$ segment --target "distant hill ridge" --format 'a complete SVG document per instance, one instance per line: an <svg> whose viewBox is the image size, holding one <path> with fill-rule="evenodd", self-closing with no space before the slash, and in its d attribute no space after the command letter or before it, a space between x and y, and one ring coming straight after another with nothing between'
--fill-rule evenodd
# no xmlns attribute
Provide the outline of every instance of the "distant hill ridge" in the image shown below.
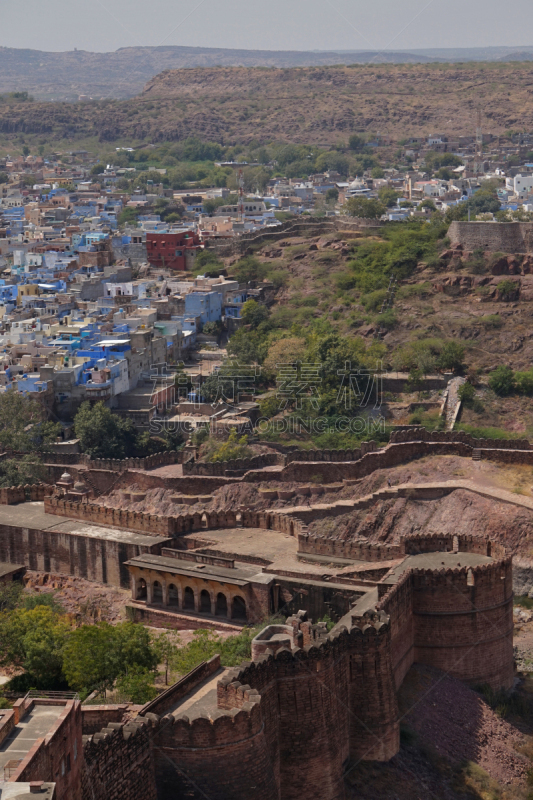
<svg viewBox="0 0 533 800"><path fill-rule="evenodd" d="M104 142L129 141L159 142L182 140L190 136L227 145L238 143L284 141L312 144L346 142L352 132L378 133L393 140L413 136L424 136L436 132L453 136L474 134L476 126L476 110L481 102L483 110L483 130L499 135L510 129L533 130L533 71L528 63L472 62L467 64L449 63L327 66L269 69L224 66L165 70L148 81L140 94L133 98L86 103L0 102L0 132L4 137L34 134L50 139L67 138L71 141L95 136Z"/></svg>
<svg viewBox="0 0 533 800"><path fill-rule="evenodd" d="M416 50L411 52L399 51L372 51L334 52L249 50L176 46L156 47L125 47L113 52L97 53L82 50L56 52L0 47L0 94L13 91L27 91L39 100L77 100L81 94L96 98L127 98L138 94L147 82L163 70L199 67L229 66L298 67L348 64L389 63L394 64L411 63L519 60L533 60L533 47Z"/></svg>

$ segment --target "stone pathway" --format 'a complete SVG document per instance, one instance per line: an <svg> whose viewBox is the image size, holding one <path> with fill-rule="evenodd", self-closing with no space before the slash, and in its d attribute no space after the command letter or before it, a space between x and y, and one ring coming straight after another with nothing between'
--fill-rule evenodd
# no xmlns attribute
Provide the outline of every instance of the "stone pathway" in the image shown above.
<svg viewBox="0 0 533 800"><path fill-rule="evenodd" d="M448 393L445 412L446 420L445 430L449 432L453 430L460 401L458 393L460 388L466 381L462 376L451 379L448 385Z"/></svg>

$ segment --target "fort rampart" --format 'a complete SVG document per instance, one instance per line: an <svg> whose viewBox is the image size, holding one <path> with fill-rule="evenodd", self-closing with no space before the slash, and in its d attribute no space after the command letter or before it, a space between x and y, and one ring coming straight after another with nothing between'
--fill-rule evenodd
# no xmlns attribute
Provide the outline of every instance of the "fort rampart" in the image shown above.
<svg viewBox="0 0 533 800"><path fill-rule="evenodd" d="M56 497L45 497L45 513L81 520L106 527L118 528L141 532L147 535L173 537L182 535L189 532L206 528L202 515L199 513L170 517L148 514L138 511L132 511L128 509L121 509L90 503L74 501ZM236 526L237 520L235 512L206 512L207 528L232 528Z"/></svg>
<svg viewBox="0 0 533 800"><path fill-rule="evenodd" d="M171 712L184 687L177 685L143 709L139 718L122 726L110 724L87 744L83 800L143 797L171 800L176 797L243 800L301 800L344 800L343 776L347 759L387 761L399 751L399 719L397 691L414 660L441 669L468 683L509 687L513 681L511 560L487 540L468 536L434 536L405 537L401 542L404 554L451 552L501 556L497 560L470 567L450 569L417 569L406 572L396 584L379 583L379 604L360 616L349 610L331 633L297 615L286 621L299 636L291 650L286 644L273 655L267 648L252 661L231 670L218 681L216 706L207 711ZM115 771L121 794L113 785ZM148 771L155 783L146 783Z"/></svg>
<svg viewBox="0 0 533 800"><path fill-rule="evenodd" d="M452 244L457 243L461 244L465 250L483 249L495 252L512 253L533 253L533 223L512 222L508 223L453 221L448 231L448 236Z"/></svg>
<svg viewBox="0 0 533 800"><path fill-rule="evenodd" d="M0 505L14 505L19 503L23 503L27 501L43 501L46 494L52 490L43 484L34 484L21 486L5 487L0 489Z"/></svg>
<svg viewBox="0 0 533 800"><path fill-rule="evenodd" d="M502 557L495 561L477 566L451 569L417 569L406 572L399 581L387 589L386 578L378 587L381 598L376 608L376 613L384 613L391 619L391 647L396 687L400 686L407 671L415 661L439 668L472 685L487 683L496 688L502 686L511 687L514 676L513 663L512 568L511 557ZM471 552L478 552L484 540L466 539L460 543ZM410 539L404 542L404 549L410 549Z"/></svg>
<svg viewBox="0 0 533 800"><path fill-rule="evenodd" d="M144 719L138 725L134 722L124 725L120 723L111 723L101 731L93 735L84 748L84 764L81 784L83 800L142 800L156 800L157 796L151 734L153 733L150 719Z"/></svg>
<svg viewBox="0 0 533 800"><path fill-rule="evenodd" d="M139 555L147 552L160 554L161 548L160 540L155 539L151 546L124 538L98 538L93 535L86 535L83 531L69 532L16 527L0 523L0 561L11 564L25 564L32 570L62 575L70 575L101 583L130 588L130 573L123 563Z"/></svg>

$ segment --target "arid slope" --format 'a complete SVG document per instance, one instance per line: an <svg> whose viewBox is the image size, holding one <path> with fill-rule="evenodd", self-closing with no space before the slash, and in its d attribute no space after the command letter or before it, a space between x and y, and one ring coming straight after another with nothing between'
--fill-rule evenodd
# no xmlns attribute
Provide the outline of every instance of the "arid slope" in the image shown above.
<svg viewBox="0 0 533 800"><path fill-rule="evenodd" d="M225 143L275 140L325 144L348 138L352 131L365 131L400 138L412 135L421 136L436 131L450 135L473 134L476 122L476 107L481 103L484 113L484 130L500 135L507 129L530 129L533 125L533 70L527 63L472 63L467 65L442 64L420 65L367 65L282 69L231 67L167 70L150 80L140 96L127 100L85 104L47 103L27 103L16 105L0 104L0 133L34 133L69 137L98 135L104 142L126 137L151 141L179 140L192 135Z"/></svg>

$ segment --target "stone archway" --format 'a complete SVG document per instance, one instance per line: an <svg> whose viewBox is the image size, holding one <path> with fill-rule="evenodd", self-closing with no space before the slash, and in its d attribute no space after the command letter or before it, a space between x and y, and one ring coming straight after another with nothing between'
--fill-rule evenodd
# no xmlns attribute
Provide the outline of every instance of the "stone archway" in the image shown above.
<svg viewBox="0 0 533 800"><path fill-rule="evenodd" d="M211 614L212 609L211 608L211 597L208 591L204 589L200 594L200 612L205 613Z"/></svg>
<svg viewBox="0 0 533 800"><path fill-rule="evenodd" d="M217 595L216 601L215 616L221 616L228 617L228 602L225 594L220 591Z"/></svg>
<svg viewBox="0 0 533 800"><path fill-rule="evenodd" d="M247 617L246 610L246 604L244 599L239 596L235 596L232 601L232 613L231 618L246 621Z"/></svg>
<svg viewBox="0 0 533 800"><path fill-rule="evenodd" d="M179 595L177 587L173 584L170 584L168 588L168 606L179 606Z"/></svg>
<svg viewBox="0 0 533 800"><path fill-rule="evenodd" d="M191 587L187 586L184 590L183 597L183 608L188 609L195 610L195 603L194 592Z"/></svg>

